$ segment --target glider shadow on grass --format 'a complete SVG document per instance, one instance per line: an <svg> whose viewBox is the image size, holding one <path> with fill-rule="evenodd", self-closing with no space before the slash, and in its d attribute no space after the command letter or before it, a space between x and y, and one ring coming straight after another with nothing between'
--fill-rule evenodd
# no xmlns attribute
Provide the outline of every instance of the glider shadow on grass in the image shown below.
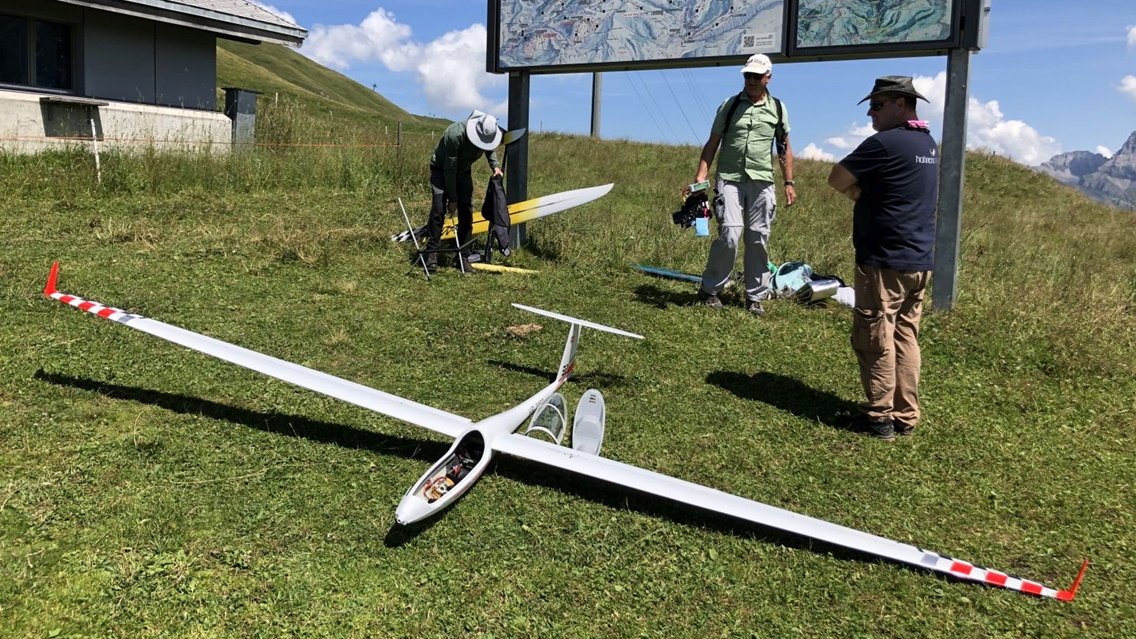
<svg viewBox="0 0 1136 639"><path fill-rule="evenodd" d="M251 410L187 395L101 381L38 370L34 378L47 383L97 393L109 398L132 401L187 415L198 415L274 434L429 463L445 452L449 444L424 439L390 436L342 424L282 413ZM873 556L712 512L673 503L665 499L599 480L554 469L518 458L499 457L494 460L491 473L512 481L553 490L617 510L626 510L692 527L797 548L818 551L843 559L859 561L876 561ZM389 546L398 546L412 540L442 518L435 518L410 526L392 525L384 541Z"/></svg>

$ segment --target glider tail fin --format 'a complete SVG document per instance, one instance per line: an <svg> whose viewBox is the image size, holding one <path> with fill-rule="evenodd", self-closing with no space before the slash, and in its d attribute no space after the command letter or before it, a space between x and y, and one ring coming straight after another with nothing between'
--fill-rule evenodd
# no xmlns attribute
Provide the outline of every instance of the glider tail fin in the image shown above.
<svg viewBox="0 0 1136 639"><path fill-rule="evenodd" d="M571 374L575 366L575 358L578 347L581 329L585 327L637 339L643 339L643 336L600 324L532 307L514 303L514 307L530 312L569 323L570 327L557 376L557 380L566 380Z"/></svg>

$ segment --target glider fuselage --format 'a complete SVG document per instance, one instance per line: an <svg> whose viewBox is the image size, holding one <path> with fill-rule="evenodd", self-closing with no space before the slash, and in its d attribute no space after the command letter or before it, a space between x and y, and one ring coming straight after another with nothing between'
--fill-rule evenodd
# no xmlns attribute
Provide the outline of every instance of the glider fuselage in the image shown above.
<svg viewBox="0 0 1136 639"><path fill-rule="evenodd" d="M457 437L454 443L442 458L427 470L405 494L395 512L395 520L402 525L410 525L435 515L454 503L478 481L493 457L493 442L498 436L510 434L517 430L539 406L550 398L567 380L568 376L563 375L523 403L481 421Z"/></svg>

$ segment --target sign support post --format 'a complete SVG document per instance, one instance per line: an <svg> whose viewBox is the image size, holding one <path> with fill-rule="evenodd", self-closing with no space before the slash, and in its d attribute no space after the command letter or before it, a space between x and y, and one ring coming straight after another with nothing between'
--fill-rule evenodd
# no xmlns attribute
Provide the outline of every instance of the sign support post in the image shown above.
<svg viewBox="0 0 1136 639"><path fill-rule="evenodd" d="M600 138L601 105L602 83L602 75L599 71L592 74L592 98L591 125L590 134L592 138Z"/></svg>
<svg viewBox="0 0 1136 639"><path fill-rule="evenodd" d="M938 311L950 311L953 307L956 295L961 230L967 125L966 111L969 100L969 69L970 51L963 48L952 48L948 54L947 77L939 172L939 183L932 295L932 308Z"/></svg>
<svg viewBox="0 0 1136 639"><path fill-rule="evenodd" d="M527 133L519 139L505 147L507 173L506 178L506 188L507 200L509 204L527 200L528 141L531 136ZM530 132L529 121L530 75L527 71L509 73L508 102L508 125L510 129L525 128ZM510 228L510 241L513 247L518 248L528 240L525 224L521 223Z"/></svg>

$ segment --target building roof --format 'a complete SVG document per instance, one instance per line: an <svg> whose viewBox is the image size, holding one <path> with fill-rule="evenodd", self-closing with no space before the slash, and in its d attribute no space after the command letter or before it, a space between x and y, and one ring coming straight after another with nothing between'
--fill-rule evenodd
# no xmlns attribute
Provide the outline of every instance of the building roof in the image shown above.
<svg viewBox="0 0 1136 639"><path fill-rule="evenodd" d="M307 31L298 25L249 0L59 0L66 3L214 32L223 37L260 42L274 42L284 44L301 44L307 35Z"/></svg>

